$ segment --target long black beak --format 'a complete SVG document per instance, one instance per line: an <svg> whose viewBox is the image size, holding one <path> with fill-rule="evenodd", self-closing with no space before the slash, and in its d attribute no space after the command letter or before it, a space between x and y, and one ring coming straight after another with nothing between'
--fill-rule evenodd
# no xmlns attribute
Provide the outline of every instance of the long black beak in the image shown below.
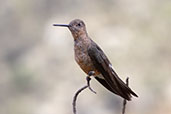
<svg viewBox="0 0 171 114"><path fill-rule="evenodd" d="M57 26L66 27L71 27L69 25L65 24L53 24L53 26Z"/></svg>

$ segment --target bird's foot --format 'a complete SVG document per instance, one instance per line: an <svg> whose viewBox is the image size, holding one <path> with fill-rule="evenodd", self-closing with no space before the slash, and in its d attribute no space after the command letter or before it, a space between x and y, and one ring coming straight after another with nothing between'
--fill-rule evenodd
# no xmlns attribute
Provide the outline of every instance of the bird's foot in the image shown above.
<svg viewBox="0 0 171 114"><path fill-rule="evenodd" d="M88 76L93 76L95 73L95 71L89 71Z"/></svg>
<svg viewBox="0 0 171 114"><path fill-rule="evenodd" d="M87 78L86 76L87 84L88 88L89 86L90 91L91 91L96 94L96 92L91 88L90 84L91 76L92 76L96 73L94 71L90 71L88 74Z"/></svg>

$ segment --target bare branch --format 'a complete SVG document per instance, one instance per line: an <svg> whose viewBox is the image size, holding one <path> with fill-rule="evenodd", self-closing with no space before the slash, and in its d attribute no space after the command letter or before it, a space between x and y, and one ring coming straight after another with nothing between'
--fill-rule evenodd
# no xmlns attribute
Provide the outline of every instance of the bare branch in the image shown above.
<svg viewBox="0 0 171 114"><path fill-rule="evenodd" d="M87 88L89 88L91 92L95 93L96 95L96 92L91 88L90 83L91 78L89 77L92 75L90 75L86 77L87 83L87 85L81 88L76 92L74 96L72 106L73 104L73 113L76 114L76 101L78 96L81 92Z"/></svg>
<svg viewBox="0 0 171 114"><path fill-rule="evenodd" d="M125 112L127 101L125 98L123 101L123 105L122 114L125 114ZM126 84L128 87L129 83L129 77L127 77L126 80Z"/></svg>
<svg viewBox="0 0 171 114"><path fill-rule="evenodd" d="M96 92L91 88L90 83L90 79L91 81L90 75L86 77L87 84L88 85L84 86L77 91L74 96L72 104L73 106L73 113L76 114L77 110L76 109L76 103L78 96L81 92L87 88L89 88L90 91L96 94ZM123 102L122 114L125 114L125 112L127 101L128 100L124 99ZM127 87L129 84L129 76L128 78L127 76L126 81Z"/></svg>

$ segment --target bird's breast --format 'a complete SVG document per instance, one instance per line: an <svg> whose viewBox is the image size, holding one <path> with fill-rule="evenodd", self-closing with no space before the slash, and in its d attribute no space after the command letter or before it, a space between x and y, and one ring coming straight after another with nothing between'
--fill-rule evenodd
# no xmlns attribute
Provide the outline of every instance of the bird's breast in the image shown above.
<svg viewBox="0 0 171 114"><path fill-rule="evenodd" d="M90 71L95 71L95 75L98 75L99 73L95 68L88 54L87 49L88 47L87 46L80 43L80 44L75 45L74 47L75 55L75 59L78 64L84 72L88 74Z"/></svg>

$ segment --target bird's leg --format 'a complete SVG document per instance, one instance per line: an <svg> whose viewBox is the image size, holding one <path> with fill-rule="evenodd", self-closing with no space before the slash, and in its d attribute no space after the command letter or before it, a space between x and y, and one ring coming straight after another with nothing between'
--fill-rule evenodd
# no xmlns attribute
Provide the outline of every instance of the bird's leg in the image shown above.
<svg viewBox="0 0 171 114"><path fill-rule="evenodd" d="M86 76L87 84L88 88L89 86L90 91L91 91L96 94L96 92L91 88L90 83L91 78L89 78L95 74L95 72L94 71L90 71L88 74L87 78Z"/></svg>

